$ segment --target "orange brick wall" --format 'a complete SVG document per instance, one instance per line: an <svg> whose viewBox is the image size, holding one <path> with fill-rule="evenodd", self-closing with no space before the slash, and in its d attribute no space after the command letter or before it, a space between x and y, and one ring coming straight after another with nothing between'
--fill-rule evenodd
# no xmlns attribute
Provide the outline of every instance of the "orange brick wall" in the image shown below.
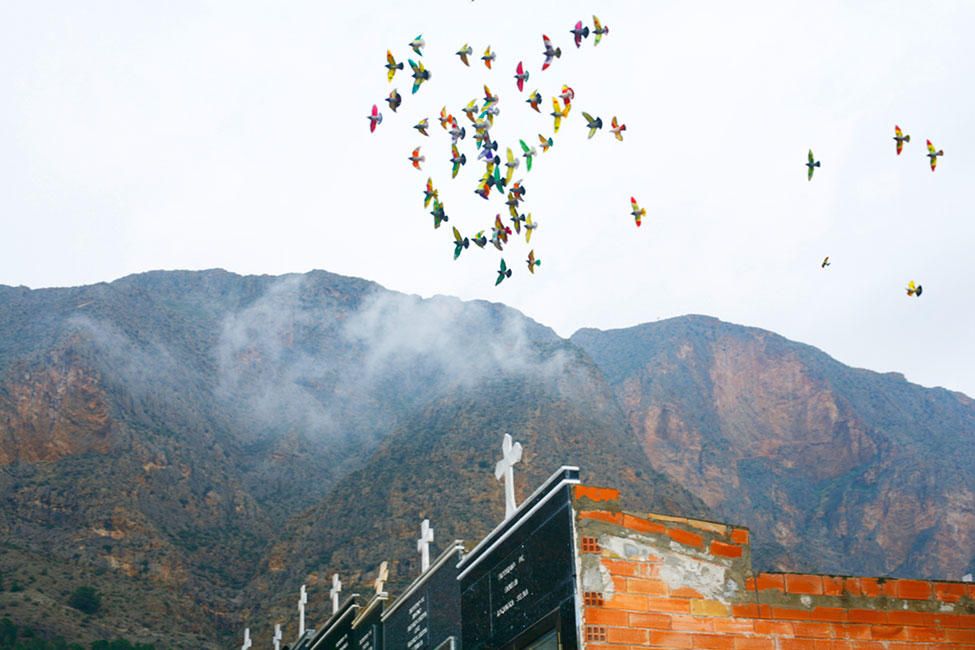
<svg viewBox="0 0 975 650"><path fill-rule="evenodd" d="M590 650L629 648L705 648L739 650L824 650L975 649L975 584L913 580L751 572L749 530L712 522L657 515L636 516L619 510L616 490L578 486L575 496L576 518L580 558L584 647Z"/></svg>

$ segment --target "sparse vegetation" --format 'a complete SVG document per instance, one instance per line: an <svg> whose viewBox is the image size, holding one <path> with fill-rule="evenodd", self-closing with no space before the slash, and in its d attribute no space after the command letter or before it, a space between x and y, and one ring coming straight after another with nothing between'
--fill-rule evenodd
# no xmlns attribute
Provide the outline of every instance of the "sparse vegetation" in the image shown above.
<svg viewBox="0 0 975 650"><path fill-rule="evenodd" d="M33 629L27 626L19 626L6 617L0 620L0 650L155 650L155 645L135 643L122 639L93 641L89 646L74 642L68 642L62 637L56 637L52 639L41 638Z"/></svg>
<svg viewBox="0 0 975 650"><path fill-rule="evenodd" d="M73 608L86 614L92 615L100 611L102 604L101 594L94 588L90 586L82 586L74 590L69 598L68 604Z"/></svg>

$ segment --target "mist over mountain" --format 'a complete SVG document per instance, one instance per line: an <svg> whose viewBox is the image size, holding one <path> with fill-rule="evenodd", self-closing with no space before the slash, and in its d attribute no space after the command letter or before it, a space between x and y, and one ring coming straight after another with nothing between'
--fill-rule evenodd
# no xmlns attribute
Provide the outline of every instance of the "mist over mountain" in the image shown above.
<svg viewBox="0 0 975 650"><path fill-rule="evenodd" d="M585 481L619 487L629 508L712 517L753 527L757 567L954 578L975 568L975 402L958 393L915 386L901 377L848 368L817 350L762 331L702 317L686 317L610 332L583 329L567 340L505 305L443 297L423 299L386 290L371 282L317 271L301 275L244 277L217 270L200 272L152 272L85 287L37 290L0 286L0 579L24 585L24 592L0 592L0 604L15 621L83 640L117 633L174 647L215 647L247 622L253 629L290 615L299 584L310 583L310 615L324 615L323 578L338 570L351 590L369 583L380 560L391 560L393 591L416 575L415 539L420 519L430 516L440 545L459 537L474 543L502 518L501 488L492 475L502 433L512 432L526 447L517 476L519 496L525 496L561 463L579 464ZM67 606L66 592L90 584L105 594L104 612L86 620Z"/></svg>

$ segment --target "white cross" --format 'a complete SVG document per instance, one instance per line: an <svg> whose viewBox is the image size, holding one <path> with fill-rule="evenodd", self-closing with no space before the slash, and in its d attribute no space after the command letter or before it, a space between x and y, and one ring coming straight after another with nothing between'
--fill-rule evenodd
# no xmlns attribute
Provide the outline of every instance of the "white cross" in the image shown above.
<svg viewBox="0 0 975 650"><path fill-rule="evenodd" d="M434 530L430 527L428 519L423 519L421 526L421 535L417 543L417 548L421 555L421 574L427 571L430 565L429 550L429 546L434 540Z"/></svg>
<svg viewBox="0 0 975 650"><path fill-rule="evenodd" d="M374 583L376 594L380 594L384 593L385 584L388 579L388 561L383 561L380 566L377 578Z"/></svg>
<svg viewBox="0 0 975 650"><path fill-rule="evenodd" d="M275 624L274 634L273 638L274 650L280 650L280 646L282 638L282 633L280 624Z"/></svg>
<svg viewBox="0 0 975 650"><path fill-rule="evenodd" d="M333 574L332 587L330 591L330 595L332 603L332 613L336 614L339 608L339 595L342 589L342 584L337 573Z"/></svg>
<svg viewBox="0 0 975 650"><path fill-rule="evenodd" d="M522 460L522 444L512 442L511 434L505 434L502 445L503 457L496 465L495 475L498 480L504 480L505 486L505 519L511 518L516 509L513 466Z"/></svg>
<svg viewBox="0 0 975 650"><path fill-rule="evenodd" d="M249 632L249 628L245 628L244 642L242 646L241 645L241 650L249 650L252 645Z"/></svg>
<svg viewBox="0 0 975 650"><path fill-rule="evenodd" d="M306 586L302 585L300 590L299 607L299 638L305 634L305 606L307 603L307 597Z"/></svg>

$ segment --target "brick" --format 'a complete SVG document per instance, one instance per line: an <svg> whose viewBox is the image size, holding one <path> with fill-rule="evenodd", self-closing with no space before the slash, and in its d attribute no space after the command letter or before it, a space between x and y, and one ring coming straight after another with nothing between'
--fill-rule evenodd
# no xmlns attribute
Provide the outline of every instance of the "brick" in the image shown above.
<svg viewBox="0 0 975 650"><path fill-rule="evenodd" d="M713 555L734 558L742 557L743 550L741 546L726 543L715 540L711 542L709 549Z"/></svg>
<svg viewBox="0 0 975 650"><path fill-rule="evenodd" d="M880 595L882 591L881 586L878 579L874 578L859 578L860 588L860 593L865 596L875 597Z"/></svg>
<svg viewBox="0 0 975 650"><path fill-rule="evenodd" d="M924 600L930 599L932 591L930 583L926 581L902 579L895 581L897 597L905 599Z"/></svg>
<svg viewBox="0 0 975 650"><path fill-rule="evenodd" d="M812 610L804 610L772 606L772 618L778 619L808 621L835 621L839 622L844 620L846 616L846 611L840 608L835 608L817 607Z"/></svg>
<svg viewBox="0 0 975 650"><path fill-rule="evenodd" d="M698 617L676 614L672 616L673 630L684 631L707 632L714 631L713 625L717 619L709 617Z"/></svg>
<svg viewBox="0 0 975 650"><path fill-rule="evenodd" d="M759 591L763 590L774 589L785 591L785 576L782 574L775 574L761 573L756 578L756 587Z"/></svg>
<svg viewBox="0 0 975 650"><path fill-rule="evenodd" d="M939 616L943 627L950 628L975 628L975 615L944 614Z"/></svg>
<svg viewBox="0 0 975 650"><path fill-rule="evenodd" d="M608 558L601 559L602 566L608 570L612 576L621 576L638 577L641 573L641 567L640 563Z"/></svg>
<svg viewBox="0 0 975 650"><path fill-rule="evenodd" d="M733 650L734 646L734 638L729 636L721 635L694 635L692 638L693 648L698 648L714 650Z"/></svg>
<svg viewBox="0 0 975 650"><path fill-rule="evenodd" d="M748 591L756 591L756 581L754 577L750 576L746 577L745 584L745 589Z"/></svg>
<svg viewBox="0 0 975 650"><path fill-rule="evenodd" d="M672 619L670 615L663 614L645 613L627 612L629 626L635 627L659 629L667 630L672 629Z"/></svg>
<svg viewBox="0 0 975 650"><path fill-rule="evenodd" d="M604 603L607 608L635 611L648 611L647 600L647 596L639 594L635 594L621 593L617 592L610 598L605 598Z"/></svg>
<svg viewBox="0 0 975 650"><path fill-rule="evenodd" d="M615 610L603 608L591 607L585 609L584 617L587 625L603 625L626 626L630 623L626 612L621 610Z"/></svg>
<svg viewBox="0 0 975 650"><path fill-rule="evenodd" d="M619 490L611 488L605 488L582 485L576 485L573 492L576 499L586 498L595 502L607 502L618 501L620 494Z"/></svg>
<svg viewBox="0 0 975 650"><path fill-rule="evenodd" d="M848 610L847 617L850 622L865 623L887 623L887 612L878 610L856 609Z"/></svg>
<svg viewBox="0 0 975 650"><path fill-rule="evenodd" d="M786 621L774 621L757 619L753 621L755 633L765 635L792 636L794 633L793 623Z"/></svg>
<svg viewBox="0 0 975 650"><path fill-rule="evenodd" d="M649 631L645 629L635 628L608 627L607 632L607 640L611 643L622 643L647 644L649 636Z"/></svg>
<svg viewBox="0 0 975 650"><path fill-rule="evenodd" d="M667 530L665 526L656 522L649 521L649 520L624 513L623 518L623 526L627 528L635 531L647 533L664 534Z"/></svg>
<svg viewBox="0 0 975 650"><path fill-rule="evenodd" d="M908 637L911 641L934 642L944 641L946 637L944 630L933 627L910 627L907 629Z"/></svg>
<svg viewBox="0 0 975 650"><path fill-rule="evenodd" d="M749 618L766 618L771 616L768 605L760 605L753 603L732 604L732 615L736 617Z"/></svg>
<svg viewBox="0 0 975 650"><path fill-rule="evenodd" d="M780 639L778 646L780 650L816 650L816 641L812 639Z"/></svg>
<svg viewBox="0 0 975 650"><path fill-rule="evenodd" d="M856 650L884 650L884 644L879 642L871 641L855 641L853 647Z"/></svg>
<svg viewBox="0 0 975 650"><path fill-rule="evenodd" d="M586 519L610 523L622 526L623 521L623 517L622 513L617 513L602 511L588 510L590 511L581 511L577 514L579 519Z"/></svg>
<svg viewBox="0 0 975 650"><path fill-rule="evenodd" d="M728 617L730 613L729 606L719 601L700 599L692 599L690 602L690 609L691 613L697 616Z"/></svg>
<svg viewBox="0 0 975 650"><path fill-rule="evenodd" d="M846 592L853 596L858 596L863 595L860 580L859 578L849 577L844 579L844 588Z"/></svg>
<svg viewBox="0 0 975 650"><path fill-rule="evenodd" d="M879 583L882 595L891 598L897 597L897 580L891 579L881 579L877 581Z"/></svg>
<svg viewBox="0 0 975 650"><path fill-rule="evenodd" d="M975 644L975 629L948 629L944 631L945 635L945 640L952 643L962 643Z"/></svg>
<svg viewBox="0 0 975 650"><path fill-rule="evenodd" d="M804 622L796 622L794 625L795 634L797 637L810 638L832 638L834 634L834 630L832 625L826 623Z"/></svg>
<svg viewBox="0 0 975 650"><path fill-rule="evenodd" d="M652 580L640 578L627 578L625 583L627 592L634 593L647 594L659 596L664 596L668 595L668 587L665 582L658 580Z"/></svg>
<svg viewBox="0 0 975 650"><path fill-rule="evenodd" d="M713 620L713 628L715 632L731 633L735 633L739 634L746 633L750 634L755 632L755 621L750 619L735 619L727 618L723 619L717 618Z"/></svg>
<svg viewBox="0 0 975 650"><path fill-rule="evenodd" d="M754 637L736 637L734 643L735 650L775 650L775 645L773 640Z"/></svg>
<svg viewBox="0 0 975 650"><path fill-rule="evenodd" d="M786 574L785 579L787 593L817 595L821 595L823 591L822 577L818 575L796 574Z"/></svg>
<svg viewBox="0 0 975 650"><path fill-rule="evenodd" d="M703 547L703 539L700 535L680 529L669 528L665 530L670 538L677 542L687 546L699 547Z"/></svg>
<svg viewBox="0 0 975 650"><path fill-rule="evenodd" d="M965 596L965 585L958 583L934 583L935 598L943 602L955 603Z"/></svg>
<svg viewBox="0 0 975 650"><path fill-rule="evenodd" d="M693 648L693 638L691 634L678 632L662 631L650 631L650 645L668 648Z"/></svg>
<svg viewBox="0 0 975 650"><path fill-rule="evenodd" d="M844 588L844 580L842 577L824 576L822 577L823 583L823 594L825 595L838 596L843 594Z"/></svg>
<svg viewBox="0 0 975 650"><path fill-rule="evenodd" d="M871 625L849 624L834 624L834 633L838 638L859 639L871 639Z"/></svg>
<svg viewBox="0 0 975 650"><path fill-rule="evenodd" d="M674 599L664 598L647 597L647 611L661 611L672 612L689 613L690 609L689 600L685 599Z"/></svg>
<svg viewBox="0 0 975 650"><path fill-rule="evenodd" d="M690 587L682 586L670 592L671 597L680 598L704 598L704 596L696 590Z"/></svg>
<svg viewBox="0 0 975 650"><path fill-rule="evenodd" d="M908 638L907 632L905 626L876 625L871 627L871 638L878 640L904 640Z"/></svg>
<svg viewBox="0 0 975 650"><path fill-rule="evenodd" d="M893 624L934 627L937 622L937 616L933 613L898 610L888 612L888 622Z"/></svg>
<svg viewBox="0 0 975 650"><path fill-rule="evenodd" d="M749 543L750 534L748 529L738 528L734 528L731 533L731 541L737 544L746 545Z"/></svg>

